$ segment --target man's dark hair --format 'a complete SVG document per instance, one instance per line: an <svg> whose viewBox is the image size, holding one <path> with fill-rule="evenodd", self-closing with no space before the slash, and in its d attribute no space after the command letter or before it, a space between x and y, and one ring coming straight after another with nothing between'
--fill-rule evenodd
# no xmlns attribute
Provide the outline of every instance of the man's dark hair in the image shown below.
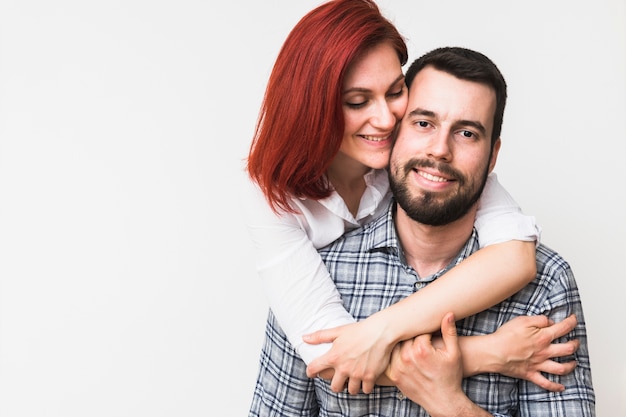
<svg viewBox="0 0 626 417"><path fill-rule="evenodd" d="M507 96L507 86L504 78L495 64L482 53L461 47L443 47L432 50L414 61L407 71L405 79L408 88L410 88L412 82L418 72L428 66L450 74L457 78L484 84L494 89L496 96L496 105L491 142L493 147L496 140L500 137Z"/></svg>

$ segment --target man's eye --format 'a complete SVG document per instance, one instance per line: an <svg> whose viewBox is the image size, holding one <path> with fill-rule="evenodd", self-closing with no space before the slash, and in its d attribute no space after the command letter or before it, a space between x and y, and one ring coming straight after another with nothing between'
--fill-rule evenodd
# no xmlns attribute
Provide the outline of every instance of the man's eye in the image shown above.
<svg viewBox="0 0 626 417"><path fill-rule="evenodd" d="M425 121L419 121L415 124L419 125L419 126L424 128L429 126L429 123Z"/></svg>
<svg viewBox="0 0 626 417"><path fill-rule="evenodd" d="M462 135L467 138L470 138L474 136L473 132L465 130L461 132Z"/></svg>

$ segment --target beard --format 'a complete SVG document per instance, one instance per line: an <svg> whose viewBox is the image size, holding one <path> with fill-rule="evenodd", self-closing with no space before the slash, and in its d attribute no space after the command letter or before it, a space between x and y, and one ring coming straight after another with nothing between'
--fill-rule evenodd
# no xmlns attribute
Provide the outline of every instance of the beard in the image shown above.
<svg viewBox="0 0 626 417"><path fill-rule="evenodd" d="M413 220L422 224L433 226L440 226L448 224L462 218L478 200L486 184L488 173L488 166L483 170L482 175L476 178L468 178L458 171L445 164L437 163L428 159L415 158L406 162L405 166L389 166L389 177L390 187L398 204L407 214ZM427 167L434 168L457 181L458 187L455 192L446 194L424 191L412 194L407 185L407 176L417 167Z"/></svg>

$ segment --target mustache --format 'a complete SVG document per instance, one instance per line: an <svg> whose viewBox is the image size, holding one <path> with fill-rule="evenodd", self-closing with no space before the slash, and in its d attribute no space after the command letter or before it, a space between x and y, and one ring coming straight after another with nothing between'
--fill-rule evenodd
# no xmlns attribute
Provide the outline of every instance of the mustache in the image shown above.
<svg viewBox="0 0 626 417"><path fill-rule="evenodd" d="M404 166L404 174L407 175L411 171L417 168L433 168L446 175L460 182L464 182L465 178L462 173L451 167L448 164L436 162L430 159L416 158L412 158L407 161Z"/></svg>

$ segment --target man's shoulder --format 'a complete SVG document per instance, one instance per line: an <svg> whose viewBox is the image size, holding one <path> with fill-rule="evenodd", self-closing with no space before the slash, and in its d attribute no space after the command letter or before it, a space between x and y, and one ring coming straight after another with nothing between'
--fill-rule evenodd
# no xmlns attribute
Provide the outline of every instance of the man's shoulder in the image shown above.
<svg viewBox="0 0 626 417"><path fill-rule="evenodd" d="M551 273L571 271L571 266L560 253L543 243L541 243L536 247L537 273Z"/></svg>
<svg viewBox="0 0 626 417"><path fill-rule="evenodd" d="M530 297L524 301L529 303L533 300L538 303L541 299L542 308L546 308L547 304L558 304L558 300L565 299L571 297L575 298L574 294L578 292L578 288L577 283L570 265L559 253L550 247L544 244L539 244L536 249L536 264L537 272L536 279L519 292L514 298L519 298Z"/></svg>

